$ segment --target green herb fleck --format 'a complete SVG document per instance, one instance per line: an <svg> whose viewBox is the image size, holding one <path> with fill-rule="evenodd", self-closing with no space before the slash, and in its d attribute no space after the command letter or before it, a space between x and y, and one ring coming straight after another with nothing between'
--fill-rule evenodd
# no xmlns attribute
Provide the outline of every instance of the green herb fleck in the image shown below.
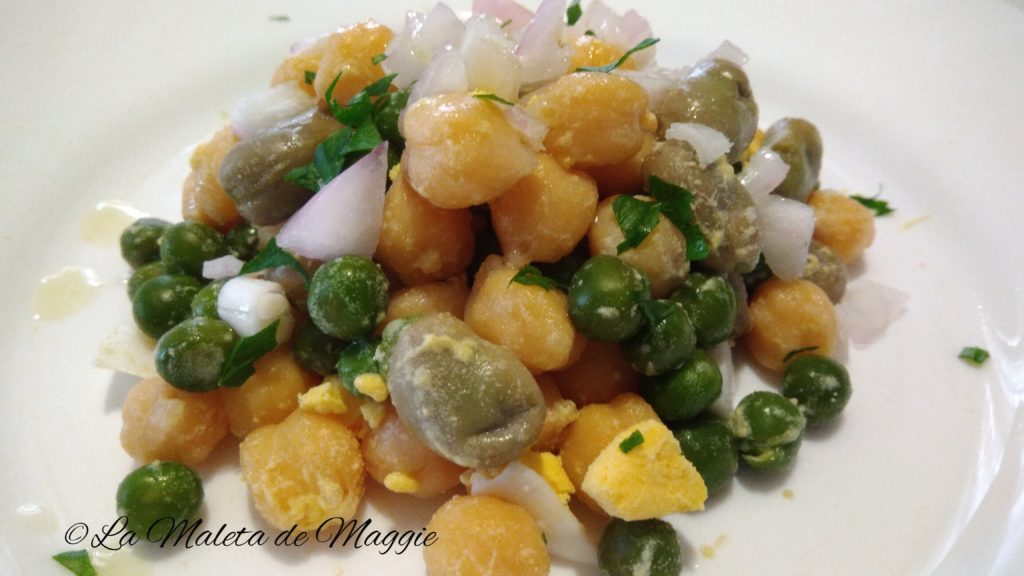
<svg viewBox="0 0 1024 576"><path fill-rule="evenodd" d="M600 72L609 73L613 71L624 64L629 57L635 53L650 47L658 43L661 39L653 38L646 38L629 50L616 62L603 66L594 66L580 67L576 68L575 72Z"/></svg>
<svg viewBox="0 0 1024 576"><path fill-rule="evenodd" d="M508 27L513 21L512 19L508 19L502 22L501 23L499 27L503 29Z"/></svg>
<svg viewBox="0 0 1024 576"><path fill-rule="evenodd" d="M622 441L619 445L620 450L624 453L628 453L644 442L644 438L641 432L637 429L632 432L629 436Z"/></svg>
<svg viewBox="0 0 1024 576"><path fill-rule="evenodd" d="M584 33L585 36L592 36L592 37L596 36L596 34L593 30L587 29Z"/></svg>
<svg viewBox="0 0 1024 576"><path fill-rule="evenodd" d="M876 217L887 215L895 211L894 208L890 207L887 201L879 199L880 193L872 197L866 197L858 195L852 195L849 197L874 212Z"/></svg>
<svg viewBox="0 0 1024 576"><path fill-rule="evenodd" d="M817 350L820 346L808 346L792 350L785 355L783 359L783 364L787 363L794 357L805 352Z"/></svg>
<svg viewBox="0 0 1024 576"><path fill-rule="evenodd" d="M387 59L387 55L383 53L375 55L371 58L372 65L378 65L382 62Z"/></svg>
<svg viewBox="0 0 1024 576"><path fill-rule="evenodd" d="M52 557L56 561L77 576L97 576L97 573L86 550L79 550L60 553Z"/></svg>
<svg viewBox="0 0 1024 576"><path fill-rule="evenodd" d="M487 100L496 102L507 105L512 106L515 104L492 93L474 93L473 97L483 100Z"/></svg>
<svg viewBox="0 0 1024 576"><path fill-rule="evenodd" d="M969 363L980 366L990 357L989 352L984 349L977 347L964 347L959 354L959 358L963 359Z"/></svg>
<svg viewBox="0 0 1024 576"><path fill-rule="evenodd" d="M303 278L307 285L310 281L309 274L302 266L294 256L279 247L276 242L276 237L273 237L267 244L253 259L245 263L238 274L243 275L258 272L263 270L285 266L295 271Z"/></svg>
<svg viewBox="0 0 1024 576"><path fill-rule="evenodd" d="M314 83L316 76L316 72L307 70L304 73L304 78L305 84L310 85Z"/></svg>
<svg viewBox="0 0 1024 576"><path fill-rule="evenodd" d="M582 15L582 9L580 5L580 0L572 0L567 9L566 16L567 14L567 23L570 27L579 20Z"/></svg>
<svg viewBox="0 0 1024 576"><path fill-rule="evenodd" d="M539 286L547 290L554 288L565 290L569 288L564 284L546 276L537 267L530 265L526 265L509 281L509 285L516 283L527 285Z"/></svg>
<svg viewBox="0 0 1024 576"><path fill-rule="evenodd" d="M221 373L219 385L223 387L237 387L242 385L249 377L255 373L254 363L277 346L276 333L280 320L276 320L255 334L241 339L230 350Z"/></svg>
<svg viewBox="0 0 1024 576"><path fill-rule="evenodd" d="M543 530L541 535L544 543L546 546L548 543L548 539L545 532L544 533Z"/></svg>
<svg viewBox="0 0 1024 576"><path fill-rule="evenodd" d="M286 22L290 21L290 17L287 15L272 15L268 18L274 22Z"/></svg>
<svg viewBox="0 0 1024 576"><path fill-rule="evenodd" d="M623 195L616 198L613 202L613 212L625 239L615 247L618 254L639 246L654 229L659 221L660 205L655 202L645 201L632 196Z"/></svg>
<svg viewBox="0 0 1024 576"><path fill-rule="evenodd" d="M660 203L661 212L685 235L687 247L687 260L696 261L706 258L710 252L707 241L693 217L692 204L693 194L683 187L670 183L652 175L648 180L649 193Z"/></svg>

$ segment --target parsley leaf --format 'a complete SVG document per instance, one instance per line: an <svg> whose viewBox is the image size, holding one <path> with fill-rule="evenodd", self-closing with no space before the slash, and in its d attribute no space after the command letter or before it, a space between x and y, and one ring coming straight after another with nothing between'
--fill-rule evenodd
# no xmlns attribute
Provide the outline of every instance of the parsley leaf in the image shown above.
<svg viewBox="0 0 1024 576"><path fill-rule="evenodd" d="M500 97L493 93L474 93L472 97L479 99L492 101L511 106L515 105L507 100Z"/></svg>
<svg viewBox="0 0 1024 576"><path fill-rule="evenodd" d="M369 121L374 110L374 99L381 96L387 92L397 74L387 75L370 84L350 98L345 107L339 106L332 96L334 85L342 74L338 74L325 96L331 106L332 113L338 121L347 126L358 126Z"/></svg>
<svg viewBox="0 0 1024 576"><path fill-rule="evenodd" d="M621 254L630 249L639 246L659 223L660 204L646 201L627 195L623 195L616 198L613 202L613 211L619 226L624 236L624 240L616 247L617 254Z"/></svg>
<svg viewBox="0 0 1024 576"><path fill-rule="evenodd" d="M584 33L585 36L596 36L596 34L593 30L587 29Z"/></svg>
<svg viewBox="0 0 1024 576"><path fill-rule="evenodd" d="M52 557L56 561L77 576L97 576L97 573L86 550L79 550L60 553Z"/></svg>
<svg viewBox="0 0 1024 576"><path fill-rule="evenodd" d="M570 27L579 20L582 15L582 9L580 5L581 0L572 0L567 9L566 16L567 14L567 23Z"/></svg>
<svg viewBox="0 0 1024 576"><path fill-rule="evenodd" d="M307 70L304 73L304 78L305 84L310 85L314 83L316 76L316 72Z"/></svg>
<svg viewBox="0 0 1024 576"><path fill-rule="evenodd" d="M355 129L346 126L329 137L316 148L313 161L310 165L298 167L285 174L285 180L315 192L325 183L331 180L366 153L381 143L382 139L374 123L366 122Z"/></svg>
<svg viewBox="0 0 1024 576"><path fill-rule="evenodd" d="M660 203L661 211L685 236L687 247L687 259L691 261L702 260L708 256L709 250L707 242L699 227L694 220L692 208L692 193L683 187L668 182L652 175L648 180L649 193Z"/></svg>
<svg viewBox="0 0 1024 576"><path fill-rule="evenodd" d="M603 66L588 66L576 68L575 72L600 72L609 73L613 71L624 64L629 57L635 53L650 47L658 43L661 39L653 38L646 38L630 49L616 62Z"/></svg>
<svg viewBox="0 0 1024 576"><path fill-rule="evenodd" d="M637 429L635 430L619 444L620 450L624 453L628 453L644 442L644 438L641 432Z"/></svg>
<svg viewBox="0 0 1024 576"><path fill-rule="evenodd" d="M384 52L379 54L375 55L371 58L372 65L378 65L382 62L387 59L387 56Z"/></svg>
<svg viewBox="0 0 1024 576"><path fill-rule="evenodd" d="M290 21L290 17L287 15L272 15L268 17L271 21L278 22L286 22Z"/></svg>
<svg viewBox="0 0 1024 576"><path fill-rule="evenodd" d="M411 90L407 88L396 92L391 92L378 99L373 119L381 136L391 144L389 151L393 148L400 152L404 145L404 141L398 126L399 117L407 105Z"/></svg>
<svg viewBox="0 0 1024 576"><path fill-rule="evenodd" d="M849 197L874 212L876 217L884 216L895 211L895 209L890 207L887 201L879 199L879 194L877 194L873 197L866 197L858 195L852 195Z"/></svg>
<svg viewBox="0 0 1024 576"><path fill-rule="evenodd" d="M239 387L255 372L254 363L277 346L276 333L280 320L276 320L252 336L245 337L236 342L229 352L222 370L219 383L221 387Z"/></svg>
<svg viewBox="0 0 1024 576"><path fill-rule="evenodd" d="M568 287L554 279L547 277L536 267L531 265L527 265L520 270L509 282L510 286L513 282L525 285L541 286L545 291L554 288L558 288L566 291Z"/></svg>
<svg viewBox="0 0 1024 576"><path fill-rule="evenodd" d="M308 287L310 280L309 275L296 258L286 251L282 249L276 244L276 237L270 239L266 246L252 259L244 264L239 274L241 275L248 274L276 267L285 266L295 270L304 280Z"/></svg>
<svg viewBox="0 0 1024 576"><path fill-rule="evenodd" d="M794 357L802 353L806 352L810 352L818 349L820 347L815 345L816 346L809 346L796 349L790 351L784 356L783 360L783 364L787 363Z"/></svg>
<svg viewBox="0 0 1024 576"><path fill-rule="evenodd" d="M501 22L500 27L500 28L504 29L508 27L513 21L512 19L508 19Z"/></svg>
<svg viewBox="0 0 1024 576"><path fill-rule="evenodd" d="M989 352L984 349L977 347L964 347L959 354L959 358L963 359L969 363L979 366L983 364L990 356Z"/></svg>

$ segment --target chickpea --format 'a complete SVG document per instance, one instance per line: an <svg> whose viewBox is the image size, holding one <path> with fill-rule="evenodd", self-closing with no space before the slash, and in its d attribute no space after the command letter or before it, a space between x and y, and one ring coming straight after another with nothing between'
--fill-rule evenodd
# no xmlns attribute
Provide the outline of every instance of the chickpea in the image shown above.
<svg viewBox="0 0 1024 576"><path fill-rule="evenodd" d="M569 254L586 234L595 216L598 193L593 179L583 173L566 170L548 154L538 154L539 165L534 173L521 179L507 192L491 203L492 224L506 257L527 263L535 261L554 262Z"/></svg>
<svg viewBox="0 0 1024 576"><path fill-rule="evenodd" d="M534 452L553 452L557 450L561 434L565 428L575 420L578 414L575 403L571 400L565 399L559 390L555 378L549 374L543 374L536 377L537 383L543 395L546 407L546 413L543 427L540 435L531 448Z"/></svg>
<svg viewBox="0 0 1024 576"><path fill-rule="evenodd" d="M509 347L530 371L536 373L558 369L568 365L577 346L582 345L582 337L578 336L569 317L566 296L562 292L510 282L518 270L500 261L500 257L493 255L485 260L477 273L465 310L465 321L481 338Z"/></svg>
<svg viewBox="0 0 1024 576"><path fill-rule="evenodd" d="M650 279L652 296L656 298L664 298L682 285L689 270L689 263L686 257L686 240L682 233L663 215L659 214L659 223L640 245L617 255L617 247L624 239L613 209L613 204L616 197L605 198L599 205L595 220L588 234L588 243L592 254L607 254L616 256L645 274ZM649 198L640 196L638 197L649 201Z"/></svg>
<svg viewBox="0 0 1024 576"><path fill-rule="evenodd" d="M567 474L574 486L581 486L589 466L614 437L627 428L645 420L659 418L654 410L640 397L630 392L617 397L607 404L592 404L584 407L580 410L577 418L567 429L563 435L560 455ZM582 502L595 511L603 514L601 508L585 493L579 490L576 494Z"/></svg>
<svg viewBox="0 0 1024 576"><path fill-rule="evenodd" d="M306 48L287 57L279 66L272 77L271 86L287 83L292 83L311 96L318 96L313 82L306 82L307 73L317 73L327 45L328 36L325 36Z"/></svg>
<svg viewBox="0 0 1024 576"><path fill-rule="evenodd" d="M616 62L625 54L626 49L614 44L600 39L595 36L584 35L576 38L571 44L572 54L569 67L567 72L571 73L580 67L592 67L605 66ZM631 57L618 67L619 70L637 70L637 65Z"/></svg>
<svg viewBox="0 0 1024 576"><path fill-rule="evenodd" d="M649 133L644 135L642 147L634 156L620 163L604 166L591 167L587 171L597 184L599 196L602 198L622 194L634 195L642 191L644 180L642 172L643 159L654 149L655 137Z"/></svg>
<svg viewBox="0 0 1024 576"><path fill-rule="evenodd" d="M520 133L509 124L497 104L465 94L444 94L418 100L405 111L402 123L402 132L406 139L406 148L401 162L407 180L418 193L439 208L456 209L489 202L504 193L519 179L532 173L537 167L536 155L523 141Z"/></svg>
<svg viewBox="0 0 1024 576"><path fill-rule="evenodd" d="M873 241L875 234L875 224L872 212L854 200L838 192L823 190L811 192L808 203L814 211L816 221L813 238L829 248L846 263L856 260Z"/></svg>
<svg viewBox="0 0 1024 576"><path fill-rule="evenodd" d="M647 110L648 98L644 89L634 82L624 77L604 73L588 72L567 75L537 90L526 99L525 109L549 127L544 143L547 151L564 166L584 168L624 162L636 154L642 146L646 128L657 122Z"/></svg>
<svg viewBox="0 0 1024 576"><path fill-rule="evenodd" d="M121 444L129 455L142 462L150 462L156 460L170 460L193 466L205 461L214 448L227 434L228 422L221 405L219 393L190 393L174 388L158 377L141 380L133 386L126 398L122 410Z"/></svg>
<svg viewBox="0 0 1024 576"><path fill-rule="evenodd" d="M298 407L298 396L320 380L299 366L293 356L290 347L280 346L255 362L255 372L241 387L224 389L221 394L224 409L228 417L231 434L243 439L249 432L264 425L277 423L283 420Z"/></svg>
<svg viewBox="0 0 1024 576"><path fill-rule="evenodd" d="M427 576L473 576L496 575L538 576L547 575L550 568L550 561L540 528L532 516L521 507L490 496L476 495L472 496L455 496L436 511L427 526L427 531L436 533L438 539L431 545L423 548Z"/></svg>
<svg viewBox="0 0 1024 576"><path fill-rule="evenodd" d="M385 318L381 325L385 326L393 320L435 312L447 312L458 318L462 318L469 292L465 277L460 275L441 282L435 282L399 289L389 300Z"/></svg>
<svg viewBox="0 0 1024 576"><path fill-rule="evenodd" d="M567 367L553 374L562 395L571 400L579 407L597 403L606 403L623 393L637 391L641 380L640 375L633 370L624 356L618 343L593 341L588 340L579 359Z"/></svg>
<svg viewBox="0 0 1024 576"><path fill-rule="evenodd" d="M230 126L218 130L208 142L198 145L190 158L191 171L184 183L182 195L182 211L184 219L202 222L211 226L222 232L226 232L242 220L236 208L234 201L229 197L220 183L218 176L223 159L238 140Z"/></svg>
<svg viewBox="0 0 1024 576"><path fill-rule="evenodd" d="M795 350L816 346L814 353L828 356L833 351L837 337L837 322L834 308L828 296L820 287L806 280L785 281L772 277L756 289L749 306L752 326L746 337L748 347L755 360L767 369L778 372L782 370L785 356Z"/></svg>
<svg viewBox="0 0 1024 576"><path fill-rule="evenodd" d="M240 457L243 474L255 506L263 519L276 528L284 530L297 523L299 530L313 530L328 518L335 516L350 518L356 513L364 490L364 466L356 436L337 419L297 409L281 423L264 426L250 433L240 445Z"/></svg>
<svg viewBox="0 0 1024 576"><path fill-rule="evenodd" d="M372 20L366 20L331 34L327 39L313 85L322 107L327 108L326 93L332 82L338 77L332 96L335 101L343 105L353 96L371 83L383 77L384 73L380 65L372 63L373 57L385 51L393 35L390 29Z"/></svg>
<svg viewBox="0 0 1024 576"><path fill-rule="evenodd" d="M444 209L436 207L413 190L403 178L398 178L385 197L382 229L376 253L376 259L395 272L405 285L415 285L447 278L463 272L473 257L475 239L472 228L472 217L468 209Z"/></svg>
<svg viewBox="0 0 1024 576"><path fill-rule="evenodd" d="M400 419L393 408L389 407L386 417L379 427L370 430L361 445L363 456L369 475L392 491L407 493L419 497L430 497L445 493L458 484L460 475L465 469L446 459L429 449Z"/></svg>

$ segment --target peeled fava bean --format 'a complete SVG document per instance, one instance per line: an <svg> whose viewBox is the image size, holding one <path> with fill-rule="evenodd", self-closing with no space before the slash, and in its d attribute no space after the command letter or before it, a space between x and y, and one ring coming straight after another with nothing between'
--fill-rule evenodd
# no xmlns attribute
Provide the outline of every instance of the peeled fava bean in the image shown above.
<svg viewBox="0 0 1024 576"><path fill-rule="evenodd" d="M421 438L428 447L460 465L475 468L491 468L500 466L516 458L538 438L546 416L544 398L534 378L509 349L492 344L476 336L467 325L450 314L430 314L415 321L402 330L390 355L388 371L388 386L392 401L402 421Z"/></svg>
<svg viewBox="0 0 1024 576"><path fill-rule="evenodd" d="M314 110L305 113L239 143L228 152L221 165L219 179L226 192L234 201L240 214L254 225L270 225L282 222L294 213L312 196L312 192L285 180L287 173L312 161L316 147L333 133L341 128L340 124L328 114Z"/></svg>
<svg viewBox="0 0 1024 576"><path fill-rule="evenodd" d="M668 91L655 111L659 122L659 135L663 136L666 129L673 123L679 122L703 124L717 130L726 136L732 144L727 156L728 163L733 163L740 160L744 151L753 139L757 130L758 108L752 94L748 78L742 69L733 63L719 59L704 60L693 69L681 85Z"/></svg>
<svg viewBox="0 0 1024 576"><path fill-rule="evenodd" d="M749 272L756 266L762 245L753 199L736 177L731 166L720 160L703 168L695 151L688 143L670 140L658 143L644 162L644 181L653 176L689 190L693 195L692 204L695 220L708 242L709 255L702 263L718 273Z"/></svg>
<svg viewBox="0 0 1024 576"><path fill-rule="evenodd" d="M812 241L809 251L807 262L802 273L801 278L809 281L815 284L825 292L834 304L839 302L845 293L848 277L848 270L846 265L830 248L816 241Z"/></svg>
<svg viewBox="0 0 1024 576"><path fill-rule="evenodd" d="M812 191L817 187L823 152L821 137L816 127L808 121L797 118L783 118L772 124L765 134L762 146L778 153L789 167L786 177L773 193L805 203Z"/></svg>

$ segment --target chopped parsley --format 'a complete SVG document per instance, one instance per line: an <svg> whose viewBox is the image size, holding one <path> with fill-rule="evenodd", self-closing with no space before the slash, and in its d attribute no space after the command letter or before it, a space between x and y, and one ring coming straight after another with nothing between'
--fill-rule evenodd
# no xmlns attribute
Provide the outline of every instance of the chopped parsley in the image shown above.
<svg viewBox="0 0 1024 576"><path fill-rule="evenodd" d="M632 196L623 195L616 198L613 202L613 211L624 237L623 241L617 245L616 250L618 255L641 244L659 223L660 203L642 200Z"/></svg>
<svg viewBox="0 0 1024 576"><path fill-rule="evenodd" d="M244 264L238 275L243 275L258 272L263 270L285 266L297 272L304 280L308 287L310 281L310 277L308 273L294 256L279 247L276 242L276 237L270 239L266 246L249 261Z"/></svg>
<svg viewBox="0 0 1024 576"><path fill-rule="evenodd" d="M307 70L304 73L304 80L307 85L311 85L314 83L316 76L316 72Z"/></svg>
<svg viewBox="0 0 1024 576"><path fill-rule="evenodd" d="M644 438L641 432L637 429L632 432L629 436L622 441L619 445L620 450L624 453L628 453L644 442Z"/></svg>
<svg viewBox="0 0 1024 576"><path fill-rule="evenodd" d="M850 195L850 198L856 201L867 208L873 211L876 217L884 216L895 211L895 209L889 206L887 201L879 199L880 193L872 197L866 197L858 195Z"/></svg>
<svg viewBox="0 0 1024 576"><path fill-rule="evenodd" d="M792 350L785 355L783 359L783 364L787 363L794 357L802 353L817 350L820 346L808 346Z"/></svg>
<svg viewBox="0 0 1024 576"><path fill-rule="evenodd" d="M512 106L515 104L492 93L474 93L473 97L478 99L492 101L500 103L505 105Z"/></svg>
<svg viewBox="0 0 1024 576"><path fill-rule="evenodd" d="M569 5L566 12L567 24L570 26L575 25L582 15L582 9L580 5L581 0L572 0Z"/></svg>
<svg viewBox="0 0 1024 576"><path fill-rule="evenodd" d="M508 27L513 21L512 19L507 19L500 23L500 28L504 29Z"/></svg>
<svg viewBox="0 0 1024 576"><path fill-rule="evenodd" d="M219 385L223 387L239 387L255 372L254 363L277 346L276 333L281 320L276 320L252 336L245 337L236 342L228 354L221 372Z"/></svg>
<svg viewBox="0 0 1024 576"><path fill-rule="evenodd" d="M85 550L79 550L60 553L52 557L56 561L77 576L97 576L97 572L91 562L88 552Z"/></svg>
<svg viewBox="0 0 1024 576"><path fill-rule="evenodd" d="M613 201L613 211L625 239L616 247L617 255L640 245L658 224L660 214L664 214L683 234L687 242L687 260L695 261L707 258L709 251L707 242L693 218L692 204L692 194L684 188L667 182L655 176L651 176L648 181L649 192L657 201L651 202L628 196L620 196Z"/></svg>
<svg viewBox="0 0 1024 576"><path fill-rule="evenodd" d="M587 29L584 33L585 36L596 36L596 34L593 30Z"/></svg>
<svg viewBox="0 0 1024 576"><path fill-rule="evenodd" d="M375 55L371 58L372 65L378 65L382 62L387 59L387 55L383 53Z"/></svg>
<svg viewBox="0 0 1024 576"><path fill-rule="evenodd" d="M290 17L287 15L272 15L268 17L270 18L269 19L274 22L286 22L290 21Z"/></svg>
<svg viewBox="0 0 1024 576"><path fill-rule="evenodd" d="M600 72L609 73L621 66L635 53L653 46L661 40L657 38L646 38L630 49L620 58L614 63L603 66L588 66L576 68L575 72Z"/></svg>
<svg viewBox="0 0 1024 576"><path fill-rule="evenodd" d="M959 358L963 359L967 362L978 366L982 365L990 356L989 352L984 349L977 347L964 347L959 354Z"/></svg>
<svg viewBox="0 0 1024 576"><path fill-rule="evenodd" d="M549 290L556 288L564 290L568 290L568 287L554 279L546 276L536 266L528 265L522 268L509 282L510 286L513 282L525 285L540 286L545 290Z"/></svg>

